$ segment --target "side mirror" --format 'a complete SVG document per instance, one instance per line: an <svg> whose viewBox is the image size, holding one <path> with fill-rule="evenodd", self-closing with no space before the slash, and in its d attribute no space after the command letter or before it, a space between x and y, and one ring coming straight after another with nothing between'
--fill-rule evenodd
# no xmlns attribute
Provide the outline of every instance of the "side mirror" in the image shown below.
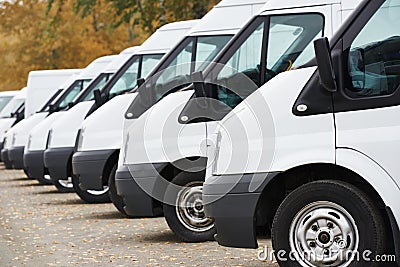
<svg viewBox="0 0 400 267"><path fill-rule="evenodd" d="M194 89L196 98L200 99L199 100L198 102L199 102L201 108L207 108L208 106L207 99L208 95L206 89L206 85L205 85L203 73L200 70L199 72L195 72L193 73L191 79L192 77L193 85Z"/></svg>
<svg viewBox="0 0 400 267"><path fill-rule="evenodd" d="M196 97L200 98L203 97L207 97L203 74L200 70L199 72L194 72L192 75L192 79Z"/></svg>
<svg viewBox="0 0 400 267"><path fill-rule="evenodd" d="M145 79L144 78L141 78L137 79L137 84L138 88L142 86L145 82Z"/></svg>
<svg viewBox="0 0 400 267"><path fill-rule="evenodd" d="M54 104L50 104L49 107L49 113L54 113L56 110L56 108Z"/></svg>
<svg viewBox="0 0 400 267"><path fill-rule="evenodd" d="M70 109L76 104L73 102L69 102L68 104L68 108Z"/></svg>
<svg viewBox="0 0 400 267"><path fill-rule="evenodd" d="M320 82L323 87L329 92L337 92L337 85L334 71L332 61L330 48L328 38L324 37L314 41L314 46L318 68L320 78Z"/></svg>
<svg viewBox="0 0 400 267"><path fill-rule="evenodd" d="M99 89L97 89L93 91L95 103L97 107L100 107L102 104L102 98L101 93Z"/></svg>

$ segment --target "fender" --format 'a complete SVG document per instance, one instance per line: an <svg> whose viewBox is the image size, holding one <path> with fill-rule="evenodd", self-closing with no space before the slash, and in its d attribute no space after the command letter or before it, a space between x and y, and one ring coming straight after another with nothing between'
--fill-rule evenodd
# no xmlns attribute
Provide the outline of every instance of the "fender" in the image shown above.
<svg viewBox="0 0 400 267"><path fill-rule="evenodd" d="M358 151L347 148L338 148L336 151L337 165L351 170L359 175L375 189L385 204L393 213L393 218L396 222L392 222L392 227L399 228L400 218L400 207L399 203L400 189L399 184L379 165L366 155ZM393 225L395 223L398 225Z"/></svg>

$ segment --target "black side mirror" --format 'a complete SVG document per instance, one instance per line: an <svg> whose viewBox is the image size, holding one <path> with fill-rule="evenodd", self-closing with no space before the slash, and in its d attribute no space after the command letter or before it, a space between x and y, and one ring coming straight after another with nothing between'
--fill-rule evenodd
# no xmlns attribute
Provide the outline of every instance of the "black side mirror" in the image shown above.
<svg viewBox="0 0 400 267"><path fill-rule="evenodd" d="M69 102L68 104L68 108L70 109L76 104L73 102Z"/></svg>
<svg viewBox="0 0 400 267"><path fill-rule="evenodd" d="M99 89L97 89L93 91L95 103L97 107L99 107L103 104L101 93Z"/></svg>
<svg viewBox="0 0 400 267"><path fill-rule="evenodd" d="M56 110L56 108L54 104L50 104L49 107L49 113L54 113Z"/></svg>
<svg viewBox="0 0 400 267"><path fill-rule="evenodd" d="M333 67L330 48L328 38L324 37L314 41L314 46L318 68L320 78L320 82L323 87L329 92L337 92L337 86L336 79Z"/></svg>
<svg viewBox="0 0 400 267"><path fill-rule="evenodd" d="M199 106L204 109L208 108L208 104L207 99L209 95L207 93L206 85L204 81L204 77L202 72L200 70L199 72L195 72L192 74L193 88L194 86L195 95L198 100Z"/></svg>
<svg viewBox="0 0 400 267"><path fill-rule="evenodd" d="M145 79L144 78L141 78L137 79L137 84L138 88L142 86L145 82Z"/></svg>

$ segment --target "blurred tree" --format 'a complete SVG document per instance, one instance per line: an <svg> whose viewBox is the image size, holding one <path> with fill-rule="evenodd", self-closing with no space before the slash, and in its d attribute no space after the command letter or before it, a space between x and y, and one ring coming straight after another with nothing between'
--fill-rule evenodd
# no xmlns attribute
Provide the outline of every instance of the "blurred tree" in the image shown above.
<svg viewBox="0 0 400 267"><path fill-rule="evenodd" d="M201 18L218 0L46 0L15 0L11 1L0 1L0 63L0 90L19 89L26 85L26 79L29 71L41 69L82 68L99 56L118 53L125 48L142 43L148 36L161 26L170 22L197 18Z"/></svg>

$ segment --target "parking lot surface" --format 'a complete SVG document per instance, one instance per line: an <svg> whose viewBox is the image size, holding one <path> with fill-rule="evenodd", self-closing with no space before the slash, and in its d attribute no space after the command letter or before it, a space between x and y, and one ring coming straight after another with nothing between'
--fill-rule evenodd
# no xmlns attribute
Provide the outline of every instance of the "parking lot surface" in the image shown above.
<svg viewBox="0 0 400 267"><path fill-rule="evenodd" d="M0 266L136 266L264 266L276 266L268 262L259 261L257 257L258 250L233 249L219 246L216 242L196 243L192 244L180 242L169 229L164 218L136 219L126 219L119 215L112 204L85 204L75 193L63 194L57 192L54 186L41 186L34 180L28 180L22 171L5 170L2 164L0 165ZM260 247L270 246L269 240L260 240Z"/></svg>

